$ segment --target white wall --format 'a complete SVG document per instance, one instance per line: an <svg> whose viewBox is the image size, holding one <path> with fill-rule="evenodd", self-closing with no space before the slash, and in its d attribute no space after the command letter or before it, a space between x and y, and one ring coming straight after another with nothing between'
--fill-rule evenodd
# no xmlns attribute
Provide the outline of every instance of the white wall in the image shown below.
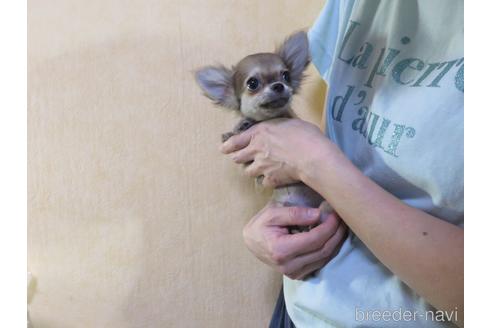
<svg viewBox="0 0 492 328"><path fill-rule="evenodd" d="M253 257L242 244L242 226L266 203L269 194L256 192L253 182L241 174L241 170L218 152L219 136L233 125L236 119L232 114L213 107L202 95L192 79L191 69L218 61L230 65L249 53L270 50L292 31L310 26L324 1L209 1L33 0L28 2L28 265L35 279L35 290L29 308L34 327L266 327L280 286L280 277ZM294 107L301 116L314 122L320 122L324 87L312 66L303 90Z"/></svg>

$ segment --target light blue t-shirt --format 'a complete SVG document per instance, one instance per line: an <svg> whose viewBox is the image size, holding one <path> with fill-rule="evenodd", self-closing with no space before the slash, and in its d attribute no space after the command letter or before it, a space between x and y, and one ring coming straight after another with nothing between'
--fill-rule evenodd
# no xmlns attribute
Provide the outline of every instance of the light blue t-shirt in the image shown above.
<svg viewBox="0 0 492 328"><path fill-rule="evenodd" d="M463 228L463 105L464 87L463 2L454 0L329 0L309 33L312 60L329 87L329 96L326 105L327 135L365 175L407 204ZM380 262L356 236L350 234L337 256L313 277L305 281L297 281L284 277L284 292L288 313L297 327L443 327L454 326L445 317L456 319L457 313L436 311Z"/></svg>

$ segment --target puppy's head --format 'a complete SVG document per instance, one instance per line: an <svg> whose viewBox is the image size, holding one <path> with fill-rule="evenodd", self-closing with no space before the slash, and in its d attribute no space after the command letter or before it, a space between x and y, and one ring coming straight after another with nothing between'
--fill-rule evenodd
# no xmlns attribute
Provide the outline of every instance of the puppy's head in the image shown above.
<svg viewBox="0 0 492 328"><path fill-rule="evenodd" d="M280 116L286 113L289 108L292 96L298 90L303 76L303 72L310 61L309 54L308 40L305 32L297 32L289 37L274 53L261 53L247 56L231 69L220 66L208 66L196 71L196 79L206 96L219 105L230 108L240 110L244 116L260 121Z"/></svg>

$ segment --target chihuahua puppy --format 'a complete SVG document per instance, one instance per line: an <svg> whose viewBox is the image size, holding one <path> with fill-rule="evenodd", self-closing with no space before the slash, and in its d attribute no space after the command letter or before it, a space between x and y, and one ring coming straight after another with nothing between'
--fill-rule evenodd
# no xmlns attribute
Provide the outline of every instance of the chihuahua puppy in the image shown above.
<svg viewBox="0 0 492 328"><path fill-rule="evenodd" d="M275 118L291 118L296 117L290 107L293 95L299 90L304 75L304 71L310 62L309 47L306 33L302 31L289 36L284 42L274 53L258 53L247 56L230 69L223 66L207 66L196 71L195 77L198 84L208 98L218 105L239 112L242 118L232 131L222 134L223 142L231 137L244 131L259 122ZM283 206L321 207L321 221L332 211L330 207L317 192L302 183L295 183L275 188L272 196L273 201ZM307 230L310 228L292 227L291 233ZM256 180L261 184L262 177Z"/></svg>

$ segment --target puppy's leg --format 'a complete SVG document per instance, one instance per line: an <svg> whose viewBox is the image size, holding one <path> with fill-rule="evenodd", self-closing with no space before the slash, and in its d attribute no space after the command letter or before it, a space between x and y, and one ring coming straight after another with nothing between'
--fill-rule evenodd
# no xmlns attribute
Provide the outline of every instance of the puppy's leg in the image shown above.
<svg viewBox="0 0 492 328"><path fill-rule="evenodd" d="M245 131L257 123L258 122L250 118L244 118L234 127L233 132L236 134L238 134L244 131Z"/></svg>
<svg viewBox="0 0 492 328"><path fill-rule="evenodd" d="M222 141L223 142L227 141L228 139L234 135L234 133L232 132L229 132L225 133L221 135Z"/></svg>
<svg viewBox="0 0 492 328"><path fill-rule="evenodd" d="M243 118L233 129L232 131L222 134L222 141L224 142L234 135L240 134L242 132L248 129L258 122L254 120L249 118Z"/></svg>

